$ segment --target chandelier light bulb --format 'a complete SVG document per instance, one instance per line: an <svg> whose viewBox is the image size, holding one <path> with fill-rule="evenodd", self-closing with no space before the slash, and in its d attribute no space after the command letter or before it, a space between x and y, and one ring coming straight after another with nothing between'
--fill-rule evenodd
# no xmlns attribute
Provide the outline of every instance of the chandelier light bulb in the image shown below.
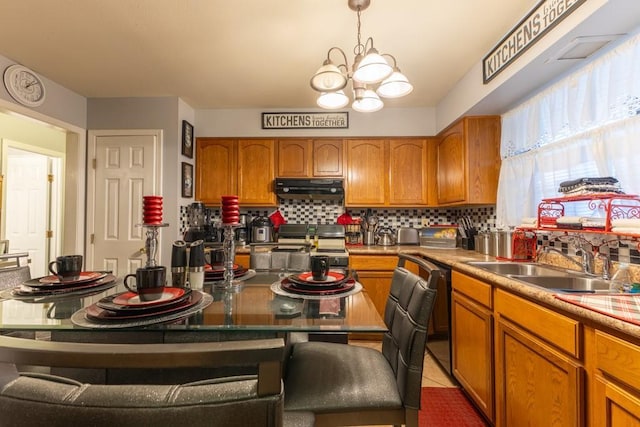
<svg viewBox="0 0 640 427"><path fill-rule="evenodd" d="M376 50L372 48L362 60L361 60L353 74L353 79L361 83L370 84L379 83L392 74L393 69L384 58Z"/></svg>
<svg viewBox="0 0 640 427"><path fill-rule="evenodd" d="M374 91L370 89L367 89L363 91L361 96L357 96L352 105L352 107L355 111L362 112L374 112L379 110L383 108L384 104L383 102Z"/></svg>
<svg viewBox="0 0 640 427"><path fill-rule="evenodd" d="M322 93L317 99L317 105L322 108L327 109L337 109L345 107L349 102L349 97L345 94L343 90L340 90L335 92L326 92Z"/></svg>
<svg viewBox="0 0 640 427"><path fill-rule="evenodd" d="M398 98L407 95L413 90L413 86L409 82L406 76L398 71L394 71L389 77L382 82L376 91L378 95L387 98Z"/></svg>
<svg viewBox="0 0 640 427"><path fill-rule="evenodd" d="M340 70L337 66L327 60L318 70L311 79L310 84L313 89L320 92L325 92L334 91L342 89L347 85L348 79Z"/></svg>

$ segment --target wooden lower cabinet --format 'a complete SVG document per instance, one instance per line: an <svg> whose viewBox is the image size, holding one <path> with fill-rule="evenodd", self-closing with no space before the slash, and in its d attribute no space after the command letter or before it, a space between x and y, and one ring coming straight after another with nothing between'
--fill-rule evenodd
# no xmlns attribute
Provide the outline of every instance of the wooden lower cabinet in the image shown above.
<svg viewBox="0 0 640 427"><path fill-rule="evenodd" d="M584 380L583 369L579 363L562 354L516 325L504 319L498 319L496 330L496 426L519 426L523 425L540 426L584 426Z"/></svg>
<svg viewBox="0 0 640 427"><path fill-rule="evenodd" d="M592 383L591 425L605 427L640 426L640 346L625 341L600 331L595 331L595 371Z"/></svg>
<svg viewBox="0 0 640 427"><path fill-rule="evenodd" d="M493 381L494 377L493 358L493 315L491 309L491 286L476 279L466 276L454 271L452 275L451 333L453 374L473 400L477 408L481 410L488 420L494 421L494 394Z"/></svg>
<svg viewBox="0 0 640 427"><path fill-rule="evenodd" d="M494 292L496 322L495 345L495 366L496 426L542 425L565 426L585 426L586 403L585 369L582 364L582 331L580 322L497 288Z"/></svg>
<svg viewBox="0 0 640 427"><path fill-rule="evenodd" d="M250 255L248 254L240 254L236 253L234 261L236 265L237 264L247 268L251 267L250 266Z"/></svg>

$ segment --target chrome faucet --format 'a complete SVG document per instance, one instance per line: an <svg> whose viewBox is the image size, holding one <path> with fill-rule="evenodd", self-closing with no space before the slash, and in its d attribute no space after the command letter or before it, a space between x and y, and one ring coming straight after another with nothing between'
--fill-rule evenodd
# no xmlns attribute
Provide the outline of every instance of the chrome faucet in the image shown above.
<svg viewBox="0 0 640 427"><path fill-rule="evenodd" d="M547 253L550 252L556 252L564 258L576 265L580 267L581 271L586 274L594 275L594 255L591 250L587 249L586 245L578 246L582 253L582 260L578 261L570 256L564 253L560 250L554 247L547 246L543 246L543 252Z"/></svg>
<svg viewBox="0 0 640 427"><path fill-rule="evenodd" d="M611 262L609 256L600 252L598 252L595 256L595 258L601 258L602 260L602 279L605 280L610 280L610 276Z"/></svg>

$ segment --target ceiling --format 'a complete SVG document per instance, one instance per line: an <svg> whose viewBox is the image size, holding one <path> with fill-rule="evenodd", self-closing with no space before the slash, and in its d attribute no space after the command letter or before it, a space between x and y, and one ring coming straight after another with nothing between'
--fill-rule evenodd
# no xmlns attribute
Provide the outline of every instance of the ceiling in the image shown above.
<svg viewBox="0 0 640 427"><path fill-rule="evenodd" d="M33 69L42 75L87 98L114 97L153 97L178 96L195 109L244 108L314 108L316 95L309 85L309 80L325 58L330 47L339 46L347 53L351 66L356 38L357 16L343 0L0 0L0 54ZM414 85L414 91L404 98L385 101L388 107L434 107L456 84L539 0L372 0L371 6L361 14L363 40L372 36L378 50L395 56L402 71Z"/></svg>

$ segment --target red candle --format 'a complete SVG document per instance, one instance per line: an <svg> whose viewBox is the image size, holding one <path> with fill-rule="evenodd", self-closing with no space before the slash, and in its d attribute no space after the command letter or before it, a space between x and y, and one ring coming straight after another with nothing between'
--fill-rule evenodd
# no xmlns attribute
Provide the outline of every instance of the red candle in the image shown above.
<svg viewBox="0 0 640 427"><path fill-rule="evenodd" d="M221 197L222 201L221 205L222 211L222 223L226 225L234 225L238 224L239 220L239 210L238 195L227 195Z"/></svg>
<svg viewBox="0 0 640 427"><path fill-rule="evenodd" d="M156 225L162 223L162 216L163 200L162 196L143 196L143 224L147 224Z"/></svg>

